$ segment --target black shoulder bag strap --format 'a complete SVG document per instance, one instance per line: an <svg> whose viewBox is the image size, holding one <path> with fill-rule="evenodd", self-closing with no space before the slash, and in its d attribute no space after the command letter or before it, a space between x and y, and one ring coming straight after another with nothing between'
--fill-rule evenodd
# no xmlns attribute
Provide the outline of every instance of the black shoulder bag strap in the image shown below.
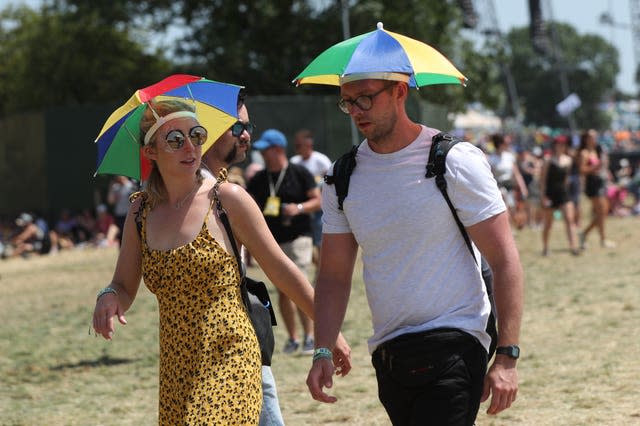
<svg viewBox="0 0 640 426"><path fill-rule="evenodd" d="M335 184L335 188L338 201L338 206L340 210L343 210L343 203L348 193L349 184L351 175L356 166L356 155L360 144L359 144L352 147L350 151L342 155L333 165L333 175L325 175L324 182L329 185Z"/></svg>
<svg viewBox="0 0 640 426"><path fill-rule="evenodd" d="M472 246L471 241L465 228L458 216L455 208L447 193L447 184L444 175L446 172L446 158L447 154L452 147L461 141L446 133L441 132L433 137L429 157L427 164L425 177L430 178L435 177L437 186L442 194L450 209L457 225L474 260L478 264Z"/></svg>
<svg viewBox="0 0 640 426"><path fill-rule="evenodd" d="M241 258L226 211L223 208L218 197L218 182L214 188L214 196L217 213L228 235L238 266L241 276L241 292L243 301L249 312L252 312L252 306L249 300L248 292L246 284L245 275L246 272L244 263Z"/></svg>
<svg viewBox="0 0 640 426"><path fill-rule="evenodd" d="M476 264L478 264L472 245L470 238L464 226L459 218L455 208L447 193L447 185L444 175L446 172L446 157L450 149L461 140L455 138L451 135L444 132L436 134L432 139L432 143L427 164L425 177L430 178L435 177L437 186L448 205L455 221ZM491 338L491 342L489 350L489 359L493 356L497 342L497 334L498 336L496 321L497 315L493 296L492 273L491 268L482 256L480 262L481 270L483 279L491 306L491 312L487 327L487 331Z"/></svg>

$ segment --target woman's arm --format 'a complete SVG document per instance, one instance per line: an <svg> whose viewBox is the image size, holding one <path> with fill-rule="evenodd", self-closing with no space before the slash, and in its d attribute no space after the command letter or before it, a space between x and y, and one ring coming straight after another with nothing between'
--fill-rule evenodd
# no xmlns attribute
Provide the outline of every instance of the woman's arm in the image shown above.
<svg viewBox="0 0 640 426"><path fill-rule="evenodd" d="M229 184L222 184L219 189L219 197L221 202L228 214L236 238L245 246L256 260L269 279L312 319L314 319L314 290L304 274L285 254L275 240L267 225L262 213L253 199L245 190L237 185ZM336 365L343 376L351 369L350 354L351 350L341 334L339 335L335 347L334 360L339 359Z"/></svg>
<svg viewBox="0 0 640 426"><path fill-rule="evenodd" d="M113 317L117 316L121 324L126 324L125 313L133 303L140 285L141 275L141 248L140 239L135 221L135 215L140 207L141 199L137 198L131 205L125 221L122 237L122 242L113 277L109 286L114 292L105 293L97 299L93 317L93 326L95 331L106 339L111 339L115 330Z"/></svg>

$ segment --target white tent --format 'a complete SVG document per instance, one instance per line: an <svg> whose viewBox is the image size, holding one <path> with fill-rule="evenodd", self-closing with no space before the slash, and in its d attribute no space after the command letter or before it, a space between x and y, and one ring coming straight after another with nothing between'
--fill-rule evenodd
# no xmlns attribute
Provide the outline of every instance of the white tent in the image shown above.
<svg viewBox="0 0 640 426"><path fill-rule="evenodd" d="M502 125L500 118L490 112L485 112L472 109L468 109L467 112L459 114L455 114L453 120L454 128L466 130L478 130L497 131L501 129Z"/></svg>

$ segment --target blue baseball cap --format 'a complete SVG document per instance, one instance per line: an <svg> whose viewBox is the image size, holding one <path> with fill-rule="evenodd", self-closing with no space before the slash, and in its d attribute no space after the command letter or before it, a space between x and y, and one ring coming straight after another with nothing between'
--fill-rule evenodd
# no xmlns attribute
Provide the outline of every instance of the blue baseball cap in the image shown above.
<svg viewBox="0 0 640 426"><path fill-rule="evenodd" d="M261 151L273 146L278 146L286 148L287 144L287 139L283 133L276 129L268 129L263 132L259 140L252 144L253 148L259 151Z"/></svg>

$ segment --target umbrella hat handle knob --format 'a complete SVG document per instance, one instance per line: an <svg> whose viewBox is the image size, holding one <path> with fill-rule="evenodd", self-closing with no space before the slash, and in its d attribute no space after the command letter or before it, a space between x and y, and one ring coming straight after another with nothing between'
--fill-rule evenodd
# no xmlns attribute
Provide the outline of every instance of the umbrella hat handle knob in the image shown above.
<svg viewBox="0 0 640 426"><path fill-rule="evenodd" d="M378 22L376 26L378 30L383 30L384 28L383 29L383 24L382 22Z"/></svg>

